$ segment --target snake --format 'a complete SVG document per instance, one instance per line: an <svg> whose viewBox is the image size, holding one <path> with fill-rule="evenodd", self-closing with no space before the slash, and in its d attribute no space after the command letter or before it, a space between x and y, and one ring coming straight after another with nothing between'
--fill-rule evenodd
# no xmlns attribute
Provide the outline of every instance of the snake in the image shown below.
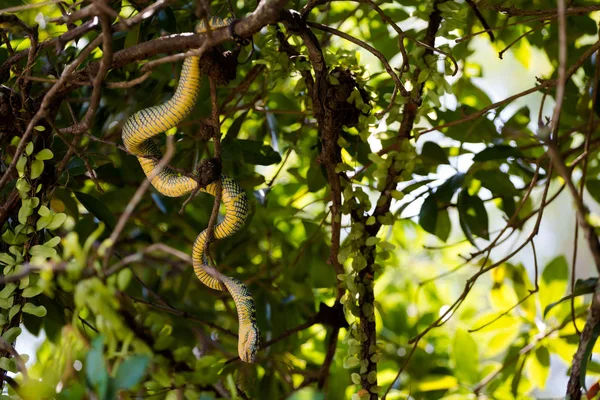
<svg viewBox="0 0 600 400"><path fill-rule="evenodd" d="M165 103L140 110L129 117L123 125L122 136L125 147L132 154L136 156L145 174L150 180L155 189L162 194L169 197L183 196L197 190L216 196L218 188L217 182L198 188L197 179L181 174L169 167L165 167L156 174L153 173L162 157L162 152L152 138L176 126L190 114L198 97L201 73L199 56L189 56L184 59L179 81L173 96ZM221 198L226 210L223 220L215 225L213 234L210 239L208 228L201 232L194 241L192 255L194 272L202 283L212 289L230 292L237 310L239 326L238 335L238 353L241 360L248 363L254 363L259 345L260 335L256 319L256 311L253 298L247 286L238 279L223 275L213 268L208 266L205 257L204 251L206 243L228 237L236 233L244 224L248 215L248 197L236 180L221 173ZM233 20L210 17L207 22L211 30L229 27ZM208 29L205 21L201 21L195 28L196 33L206 33Z"/></svg>

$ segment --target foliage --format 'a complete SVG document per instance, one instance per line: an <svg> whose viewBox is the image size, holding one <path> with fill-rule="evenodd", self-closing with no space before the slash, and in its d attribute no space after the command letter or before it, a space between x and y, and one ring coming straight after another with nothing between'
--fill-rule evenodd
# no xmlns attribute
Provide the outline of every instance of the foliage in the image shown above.
<svg viewBox="0 0 600 400"><path fill-rule="evenodd" d="M56 2L4 0L0 12L0 218L1 312L0 369L8 372L2 398L109 399L124 396L151 398L364 399L460 399L465 398L528 399L550 390L549 372L559 364L570 365L569 386L557 389L575 399L599 377L600 365L593 356L600 331L600 309L585 295L597 292L597 279L576 272L572 254L557 255L539 239L540 227L563 188L574 200L580 233L599 271L598 219L587 207L600 201L598 149L598 4L570 1L566 11L557 11L555 1L495 1L321 1L205 2L182 0L166 2L130 1ZM219 53L203 48L203 75L199 98L190 116L174 131L176 154L169 165L191 174L201 160L216 157L224 172L238 181L250 198L249 218L240 232L211 246L211 254L221 272L248 283L255 300L263 344L256 364L244 364L237 357L237 316L230 294L207 289L195 278L188 254L197 235L208 226L214 199L201 193L188 203L140 186L146 179L138 161L121 146L122 123L135 111L168 101L177 86L180 64L163 61L164 52L181 53L207 43ZM243 17L232 30L253 42L239 47L224 28L207 34L173 35L193 31L201 15L232 15ZM484 84L489 65L506 63L511 58L538 79L506 75L532 89L508 92L509 82ZM46 338L32 356L17 353L23 329ZM217 57L229 49L239 61L227 78L228 64ZM500 59L482 59L482 49L493 49Z"/></svg>

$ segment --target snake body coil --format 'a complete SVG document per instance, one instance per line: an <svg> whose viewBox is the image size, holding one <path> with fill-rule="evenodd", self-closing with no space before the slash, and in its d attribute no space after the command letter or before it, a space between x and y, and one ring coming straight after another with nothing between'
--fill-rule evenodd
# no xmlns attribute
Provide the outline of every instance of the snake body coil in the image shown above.
<svg viewBox="0 0 600 400"><path fill-rule="evenodd" d="M178 125L191 111L198 96L200 81L200 57L194 56L185 59L176 91L172 98L163 104L147 108L137 112L127 119L123 127L123 141L127 150L136 156L146 176L150 176L163 154L151 138ZM198 236L193 245L193 269L200 281L212 289L230 292L236 305L239 323L239 331L238 352L241 359L246 362L254 362L259 342L259 331L256 321L254 301L247 287L237 279L225 276L205 264L204 247L208 239L208 231L204 230ZM217 240L233 235L243 226L248 214L247 196L236 181L222 174L221 178L222 190L222 200L226 208L225 218L214 227L213 239ZM152 185L162 194L172 197L184 196L194 190L198 184L194 179L179 174L171 168L166 167L151 179ZM210 29L216 29L228 26L229 21L224 21L213 16L209 21ZM216 196L217 185L214 183L199 190ZM205 25L202 21L195 30L199 33L207 32Z"/></svg>

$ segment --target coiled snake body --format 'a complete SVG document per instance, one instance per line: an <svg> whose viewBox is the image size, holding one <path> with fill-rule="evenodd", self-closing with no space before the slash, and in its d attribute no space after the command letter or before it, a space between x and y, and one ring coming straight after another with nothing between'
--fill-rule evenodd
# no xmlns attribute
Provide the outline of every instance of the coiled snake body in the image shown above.
<svg viewBox="0 0 600 400"><path fill-rule="evenodd" d="M178 125L191 111L198 96L200 81L200 59L197 55L185 59L176 91L172 98L163 104L147 108L137 112L127 119L123 127L123 141L128 151L137 156L145 174L149 178L163 154L151 138ZM200 281L212 289L230 292L236 305L239 323L238 352L241 360L254 363L259 341L259 331L256 321L254 301L247 287L237 279L225 276L205 264L204 247L208 239L208 231L204 230L198 236L193 245L193 269ZM225 175L221 175L222 197L226 210L224 219L214 227L213 240L221 239L233 235L243 226L248 214L247 195L235 180ZM194 190L198 184L193 178L181 175L166 166L150 180L152 184L160 193L170 197L184 196ZM212 30L229 26L230 21L212 17L208 20ZM213 183L199 190L216 196L217 185ZM202 21L196 28L196 32L202 33L208 30Z"/></svg>

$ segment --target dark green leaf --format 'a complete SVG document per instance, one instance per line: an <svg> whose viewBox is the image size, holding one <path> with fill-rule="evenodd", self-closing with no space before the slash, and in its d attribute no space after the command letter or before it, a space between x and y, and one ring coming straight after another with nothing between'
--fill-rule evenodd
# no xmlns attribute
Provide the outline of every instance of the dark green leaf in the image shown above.
<svg viewBox="0 0 600 400"><path fill-rule="evenodd" d="M444 164L449 164L449 160L446 153L437 143L429 141L424 144L421 153L424 163L435 165Z"/></svg>
<svg viewBox="0 0 600 400"><path fill-rule="evenodd" d="M504 173L499 170L478 170L474 175L475 178L481 181L483 186L490 190L494 195L498 195L502 196L507 195L516 195L519 193L514 186L510 179L508 175Z"/></svg>
<svg viewBox="0 0 600 400"><path fill-rule="evenodd" d="M454 194L457 191L461 188L464 181L465 175L464 173L457 173L447 180L441 185L437 188L435 193L440 202L444 203L448 203L451 201Z"/></svg>
<svg viewBox="0 0 600 400"><path fill-rule="evenodd" d="M511 157L522 157L523 155L518 148L507 145L498 145L496 146L488 147L480 152L474 156L473 161L478 162L493 160L505 160Z"/></svg>
<svg viewBox="0 0 600 400"><path fill-rule="evenodd" d="M438 206L436 196L431 193L424 201L421 208L419 215L419 223L423 228L427 232L434 234L436 233L436 228L438 212Z"/></svg>
<svg viewBox="0 0 600 400"><path fill-rule="evenodd" d="M405 187L401 190L405 195L410 193L417 189L434 181L436 180L434 179L425 179L420 181L419 181L409 185Z"/></svg>
<svg viewBox="0 0 600 400"><path fill-rule="evenodd" d="M448 137L462 142L473 143L489 142L499 136L493 122L486 118L479 118L468 124L458 124L445 129L444 134ZM477 112L477 109L470 107L464 106L460 109L455 111L438 112L440 119L435 124L447 123L463 119L465 115Z"/></svg>
<svg viewBox="0 0 600 400"><path fill-rule="evenodd" d="M443 209L438 211L435 234L438 238L444 242L446 242L451 232L451 223L448 211L447 209Z"/></svg>
<svg viewBox="0 0 600 400"><path fill-rule="evenodd" d="M592 197L597 203L600 203L600 180L594 179L588 179L586 182L586 188L589 193Z"/></svg>
<svg viewBox="0 0 600 400"><path fill-rule="evenodd" d="M308 188L310 192L314 193L326 186L327 181L324 175L324 170L321 164L311 163L308 170L307 175L307 180Z"/></svg>
<svg viewBox="0 0 600 400"><path fill-rule="evenodd" d="M55 197L63 203L65 208L64 212L73 217L76 221L79 220L79 212L77 202L73 198L70 191L59 187L55 192Z"/></svg>
<svg viewBox="0 0 600 400"><path fill-rule="evenodd" d="M250 111L246 111L239 115L233 122L229 128L227 132L227 136L226 137L230 139L235 139L237 138L242 125L246 119L247 116L249 112Z"/></svg>
<svg viewBox="0 0 600 400"><path fill-rule="evenodd" d="M488 224L488 216L484 204L480 198L476 196L470 196L466 190L462 190L458 197L458 208L460 225L467 239L475 246L474 234L487 240L489 239Z"/></svg>
<svg viewBox="0 0 600 400"><path fill-rule="evenodd" d="M502 199L502 208L508 218L512 218L512 217L516 211L516 204L514 198L511 196L503 196Z"/></svg>
<svg viewBox="0 0 600 400"><path fill-rule="evenodd" d="M108 207L105 206L101 201L90 195L82 192L73 191L78 201L93 215L101 221L105 223L108 228L113 230L116 223L115 217Z"/></svg>
<svg viewBox="0 0 600 400"><path fill-rule="evenodd" d="M254 165L270 165L278 163L281 161L281 157L271 146L267 145L260 141L252 140L245 140L237 139L237 141L241 150L246 163Z"/></svg>
<svg viewBox="0 0 600 400"><path fill-rule="evenodd" d="M177 32L177 22L176 17L171 7L167 7L160 11L157 16L159 27L166 32L173 33Z"/></svg>

